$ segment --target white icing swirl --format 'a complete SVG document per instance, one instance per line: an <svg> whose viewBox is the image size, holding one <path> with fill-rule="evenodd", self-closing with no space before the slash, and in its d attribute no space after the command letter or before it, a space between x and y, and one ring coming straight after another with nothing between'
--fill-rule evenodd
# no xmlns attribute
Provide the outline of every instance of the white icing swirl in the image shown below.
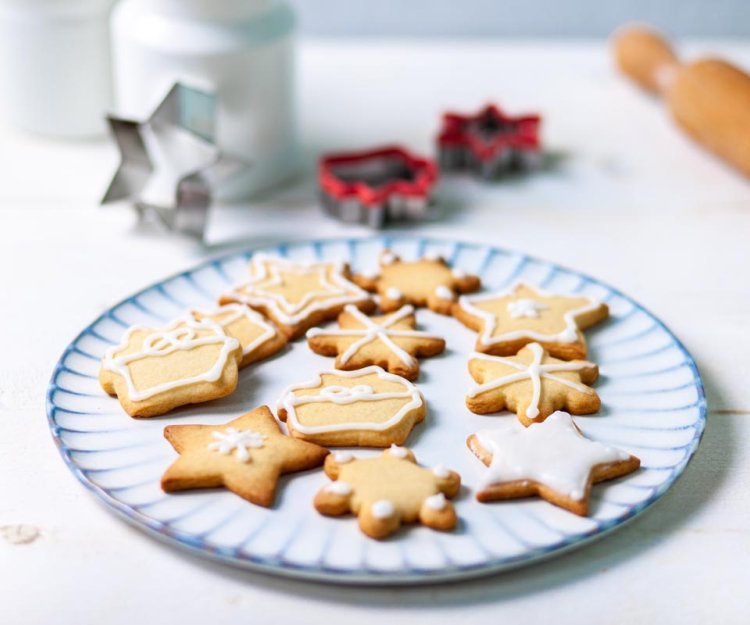
<svg viewBox="0 0 750 625"><path fill-rule="evenodd" d="M425 505L431 509L438 511L442 510L446 507L447 503L445 496L442 492L436 494L426 498L425 501Z"/></svg>
<svg viewBox="0 0 750 625"><path fill-rule="evenodd" d="M395 506L391 501L385 500L378 500L372 504L371 509L373 516L378 519L386 519L392 517L395 513Z"/></svg>
<svg viewBox="0 0 750 625"><path fill-rule="evenodd" d="M449 477L451 473L449 469L445 466L441 464L433 466L432 471L435 476L441 479L445 479Z"/></svg>
<svg viewBox="0 0 750 625"><path fill-rule="evenodd" d="M550 309L547 305L535 300L527 298L521 298L508 303L507 308L511 318L539 318L541 312Z"/></svg>
<svg viewBox="0 0 750 625"><path fill-rule="evenodd" d="M435 295L439 298L444 300L448 300L452 301L455 297L454 292L449 288L443 285L440 285L435 288Z"/></svg>
<svg viewBox="0 0 750 625"><path fill-rule="evenodd" d="M388 299L396 301L401 300L403 296L401 291L395 287L390 287L386 289L385 294Z"/></svg>
<svg viewBox="0 0 750 625"><path fill-rule="evenodd" d="M403 459L408 456L408 448L398 446L392 443L390 447L387 452L392 456L396 458Z"/></svg>
<svg viewBox="0 0 750 625"><path fill-rule="evenodd" d="M267 436L260 433L249 430L238 430L233 427L228 427L223 431L212 431L211 436L216 440L208 444L208 449L219 453L223 455L230 455L234 450L236 458L240 461L246 463L251 460L250 449L258 449L263 447Z"/></svg>
<svg viewBox="0 0 750 625"><path fill-rule="evenodd" d="M346 496L350 495L353 491L351 484L343 481L334 481L324 487L324 491L341 496Z"/></svg>

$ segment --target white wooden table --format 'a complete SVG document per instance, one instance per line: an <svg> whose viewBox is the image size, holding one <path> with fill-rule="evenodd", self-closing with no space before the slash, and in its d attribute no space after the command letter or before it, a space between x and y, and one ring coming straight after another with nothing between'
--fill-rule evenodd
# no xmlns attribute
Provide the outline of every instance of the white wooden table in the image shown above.
<svg viewBox="0 0 750 625"><path fill-rule="evenodd" d="M750 617L750 356L750 184L685 140L668 121L662 106L638 93L613 72L604 44L371 43L304 43L301 47L300 114L309 167L319 151L395 140L431 153L439 113L447 108L471 110L495 98L510 111L541 110L547 147L561 155L556 169L492 187L464 179L442 185L443 219L420 227L420 232L502 244L589 272L630 294L664 320L695 356L708 390L709 425L696 457L674 489L640 519L601 542L546 563L486 579L437 587L389 589L341 588L289 581L228 569L159 544L114 517L85 492L62 463L46 428L44 390L56 359L74 335L103 309L138 288L221 250L137 228L129 210L95 206L118 157L109 143L57 143L0 130L0 264L1 269L0 380L0 623L220 623L224 622L343 623L378 616L396 622L429 623L459 619L462 624L547 621L557 623L746 623ZM359 233L318 215L309 179L276 199L216 211L210 235L215 241L242 235L245 246L281 239ZM691 45L686 53L717 49L750 68L750 44Z"/></svg>

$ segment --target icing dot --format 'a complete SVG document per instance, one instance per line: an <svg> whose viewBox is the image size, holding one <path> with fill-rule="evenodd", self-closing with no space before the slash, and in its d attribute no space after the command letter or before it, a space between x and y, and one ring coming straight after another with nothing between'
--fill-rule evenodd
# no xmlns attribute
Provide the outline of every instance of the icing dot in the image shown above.
<svg viewBox="0 0 750 625"><path fill-rule="evenodd" d="M394 444L392 444L388 450L389 454L397 458L401 458L402 459L407 457L409 451L405 447L401 447Z"/></svg>
<svg viewBox="0 0 750 625"><path fill-rule="evenodd" d="M388 299L395 300L400 300L402 297L402 292L398 288L390 287L386 290L385 294Z"/></svg>
<svg viewBox="0 0 750 625"><path fill-rule="evenodd" d="M371 510L374 517L378 519L386 519L392 517L395 513L395 507L393 503L387 500L378 500L372 504Z"/></svg>
<svg viewBox="0 0 750 625"><path fill-rule="evenodd" d="M447 503L444 494L440 492L425 499L425 504L430 508L434 510L443 510L446 506Z"/></svg>
<svg viewBox="0 0 750 625"><path fill-rule="evenodd" d="M450 470L442 464L434 466L432 469L433 474L437 477L443 479L450 477Z"/></svg>
<svg viewBox="0 0 750 625"><path fill-rule="evenodd" d="M461 269L457 268L453 268L455 269L452 269L452 275L457 279L462 279L466 277L467 276L466 272Z"/></svg>
<svg viewBox="0 0 750 625"><path fill-rule="evenodd" d="M436 261L440 259L441 258L440 254L434 251L429 251L431 252L428 252L423 255L423 259L431 261Z"/></svg>
<svg viewBox="0 0 750 625"><path fill-rule="evenodd" d="M441 299L448 300L454 300L454 292L450 289L443 285L441 285L435 288L435 295Z"/></svg>
<svg viewBox="0 0 750 625"><path fill-rule="evenodd" d="M373 279L377 277L379 275L379 271L375 269L369 269L361 271L360 270L359 274L364 277L369 279Z"/></svg>
<svg viewBox="0 0 750 625"><path fill-rule="evenodd" d="M395 255L389 252L386 252L381 255L380 260L381 264L384 265L388 265L393 264L396 260L396 259Z"/></svg>
<svg viewBox="0 0 750 625"><path fill-rule="evenodd" d="M520 318L539 318L541 312L548 309L548 306L535 300L527 298L521 298L514 301L508 302L507 309L510 316L515 319Z"/></svg>
<svg viewBox="0 0 750 625"><path fill-rule="evenodd" d="M324 491L332 493L338 495L345 496L349 495L353 492L353 488L349 483L342 481L335 481L325 486Z"/></svg>
<svg viewBox="0 0 750 625"><path fill-rule="evenodd" d="M354 460L354 456L350 452L342 451L336 451L333 455L334 461L339 464L345 464L350 462Z"/></svg>

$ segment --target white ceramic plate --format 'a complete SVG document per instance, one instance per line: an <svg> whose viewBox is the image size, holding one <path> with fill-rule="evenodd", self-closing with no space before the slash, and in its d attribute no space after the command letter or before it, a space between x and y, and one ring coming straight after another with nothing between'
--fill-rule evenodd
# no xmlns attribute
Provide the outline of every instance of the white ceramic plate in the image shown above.
<svg viewBox="0 0 750 625"><path fill-rule="evenodd" d="M520 279L552 291L592 295L609 303L613 318L588 332L591 359L600 365L601 377L596 386L604 406L597 415L575 419L586 436L617 446L642 458L642 469L626 478L593 487L591 515L584 519L537 499L479 504L473 497L483 466L464 445L468 435L510 415L478 416L465 409L466 361L476 335L451 318L420 310L418 319L424 329L444 335L449 347L443 356L422 360L422 373L417 383L428 401L428 418L414 430L407 442L424 465L444 464L460 472L464 486L456 502L461 525L455 532L441 533L422 527L407 527L391 539L377 543L361 534L354 518L325 518L315 512L311 502L316 491L329 481L320 469L283 478L274 508L258 508L223 489L167 495L160 490L158 479L176 455L161 433L164 426L173 423L221 423L263 403L274 407L286 385L307 380L318 370L331 368L334 360L313 354L302 340L273 358L241 371L237 392L227 398L174 411L162 418L133 420L98 387L97 375L101 356L131 324L161 324L183 313L188 307L209 305L231 284L245 280L250 251L228 255L155 284L121 302L95 320L66 348L52 376L48 393L48 415L52 433L68 467L105 504L138 527L173 544L230 564L284 575L345 583L417 583L482 575L525 564L585 544L638 515L660 498L681 474L698 445L705 423L706 408L702 384L692 357L662 323L630 298L587 276L518 253L483 245L405 236L295 243L265 250L300 260L347 260L356 271L375 267L378 254L387 245L408 260L427 252L439 252L455 266L480 275L487 290L498 289ZM360 450L363 455L381 452Z"/></svg>

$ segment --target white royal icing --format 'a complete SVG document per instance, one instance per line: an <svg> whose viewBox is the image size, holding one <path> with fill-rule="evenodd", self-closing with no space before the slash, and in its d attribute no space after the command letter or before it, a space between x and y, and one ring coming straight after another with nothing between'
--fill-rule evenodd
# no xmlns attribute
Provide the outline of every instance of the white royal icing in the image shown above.
<svg viewBox="0 0 750 625"><path fill-rule="evenodd" d="M445 300L453 300L455 296L454 292L449 288L443 285L440 285L435 288L435 295L439 298Z"/></svg>
<svg viewBox="0 0 750 625"><path fill-rule="evenodd" d="M459 268L453 268L452 271L452 275L457 279L462 279L466 277L467 273L463 270Z"/></svg>
<svg viewBox="0 0 750 625"><path fill-rule="evenodd" d="M390 455L396 458L403 459L408 456L408 451L406 448L398 446L392 443L388 451Z"/></svg>
<svg viewBox="0 0 750 625"><path fill-rule="evenodd" d="M579 308L567 311L563 316L566 326L564 330L558 333L544 333L527 329L513 330L493 336L497 323L497 315L477 307L474 303L511 296L523 283L517 283L505 291L481 295L463 296L459 298L459 305L465 312L482 320L483 326L478 340L485 345L492 345L497 343L527 338L532 340L546 342L572 343L578 340L578 328L576 317L597 309L602 304L598 300L584 296L579 296L589 300L589 303ZM532 287L538 294L544 297L567 297L562 294L552 294L534 287Z"/></svg>
<svg viewBox="0 0 750 625"><path fill-rule="evenodd" d="M145 338L140 351L124 355L116 355L127 348L132 334L145 328L136 326L129 328L120 344L109 349L102 362L102 366L105 370L112 371L122 376L126 383L129 397L132 401L140 401L172 389L200 382L215 382L221 377L228 358L240 345L236 339L227 336L219 325L209 320L199 322L179 319L162 330L156 330ZM194 348L212 344L221 345L221 350L214 364L207 371L194 376L162 383L140 390L136 389L128 365L143 358L162 357L177 351L188 351ZM209 336L197 337L197 332L209 330L213 333Z"/></svg>
<svg viewBox="0 0 750 625"><path fill-rule="evenodd" d="M384 431L400 422L407 413L423 404L423 399L419 390L408 380L387 372L376 366L371 366L353 371L331 370L320 373L311 381L287 387L283 393L279 405L287 411L287 421L296 430L305 434L314 434L353 430ZM296 413L296 407L305 404L330 402L338 404L349 404L360 401L367 402L401 398L409 400L388 420L381 422L332 423L327 425L309 426L301 424ZM335 392L326 396L322 392L312 395L295 395L294 390L319 388L322 383L322 375L329 375L346 378L357 378L375 373L382 380L396 382L403 387L404 391L376 392L363 392L365 387L372 388L367 385L356 385L347 393ZM340 388L339 384L325 388Z"/></svg>
<svg viewBox="0 0 750 625"><path fill-rule="evenodd" d="M233 427L228 427L223 431L212 431L211 436L216 440L208 445L209 450L216 451L223 455L229 455L234 451L237 459L242 462L249 462L251 458L249 450L262 448L267 437L265 435L249 430L238 430Z"/></svg>
<svg viewBox="0 0 750 625"><path fill-rule="evenodd" d="M371 510L374 517L378 519L386 519L392 517L395 513L395 508L394 504L390 501L386 500L378 500L372 504Z"/></svg>
<svg viewBox="0 0 750 625"><path fill-rule="evenodd" d="M390 265L397 261L397 257L392 253L387 251L382 253L380 257L380 261L381 265Z"/></svg>
<svg viewBox="0 0 750 625"><path fill-rule="evenodd" d="M425 499L425 505L431 509L438 511L442 510L446 507L447 503L445 496L442 492L440 492Z"/></svg>
<svg viewBox="0 0 750 625"><path fill-rule="evenodd" d="M333 453L334 461L338 464L345 464L353 461L354 457L352 453L345 451L337 451Z"/></svg>
<svg viewBox="0 0 750 625"><path fill-rule="evenodd" d="M243 317L262 330L261 334L249 343L243 346L243 356L250 354L266 342L275 337L277 332L276 328L272 325L259 313L245 305L241 304L227 304L213 310L205 310L195 309L191 311L194 314L198 314L204 317L208 317L223 328L225 328ZM221 315L227 315L223 320L217 321L212 318Z"/></svg>
<svg viewBox="0 0 750 625"><path fill-rule="evenodd" d="M433 251L429 251L424 254L422 258L426 260L433 261L437 261L442 259L441 255L437 252Z"/></svg>
<svg viewBox="0 0 750 625"><path fill-rule="evenodd" d="M416 359L395 343L394 338L435 339L439 340L441 338L425 332L415 330L395 329L391 327L415 312L411 305L406 305L391 315L381 324L376 323L353 306L346 306L345 311L356 319L364 327L354 328L325 330L318 328L312 328L307 333L306 337L359 337L339 356L340 364L347 364L359 351L364 346L374 341L379 340L395 354L406 365L411 368L416 367L417 363Z"/></svg>
<svg viewBox="0 0 750 625"><path fill-rule="evenodd" d="M579 371L596 365L586 361L565 362L541 364L544 352L542 346L537 343L531 343L526 346L532 351L533 357L532 362L527 365L510 358L489 355L474 352L469 359L501 363L519 371L489 381L483 384L473 383L470 387L468 394L472 398L482 393L508 385L519 381L530 380L532 385L532 398L526 410L526 416L533 419L539 415L539 405L541 398L541 379L546 378L587 394L593 394L594 390L586 385L577 383L553 374L560 371Z"/></svg>
<svg viewBox="0 0 750 625"><path fill-rule="evenodd" d="M343 263L335 262L297 263L263 254L256 254L251 261L251 280L247 283L236 287L228 296L250 306L268 308L276 319L285 325L294 325L304 320L312 313L344 304L349 304L367 300L370 295L343 276ZM298 303L292 303L282 295L265 289L272 286L283 285L282 273L318 274L321 287L317 290L309 291ZM333 269L329 281L328 272Z"/></svg>
<svg viewBox="0 0 750 625"><path fill-rule="evenodd" d="M385 294L388 299L395 300L399 300L403 297L402 293L398 288L394 287L390 287L386 289Z"/></svg>
<svg viewBox="0 0 750 625"><path fill-rule="evenodd" d="M518 481L533 481L545 485L571 499L579 501L584 499L591 470L597 465L623 461L630 457L628 453L582 436L568 413L557 411L542 422L525 427L516 420L508 420L504 426L489 430L481 430L475 434L479 445L493 456L482 481L485 487Z"/></svg>
<svg viewBox="0 0 750 625"><path fill-rule="evenodd" d="M353 491L351 484L343 481L334 481L324 487L324 490L331 493L342 496L346 496L350 495Z"/></svg>
<svg viewBox="0 0 750 625"><path fill-rule="evenodd" d="M441 464L433 467L432 471L435 476L439 478L444 479L449 477L451 472L446 466Z"/></svg>
<svg viewBox="0 0 750 625"><path fill-rule="evenodd" d="M542 311L550 309L547 305L535 300L527 298L521 298L517 300L509 302L507 306L507 310L512 318L539 318Z"/></svg>

